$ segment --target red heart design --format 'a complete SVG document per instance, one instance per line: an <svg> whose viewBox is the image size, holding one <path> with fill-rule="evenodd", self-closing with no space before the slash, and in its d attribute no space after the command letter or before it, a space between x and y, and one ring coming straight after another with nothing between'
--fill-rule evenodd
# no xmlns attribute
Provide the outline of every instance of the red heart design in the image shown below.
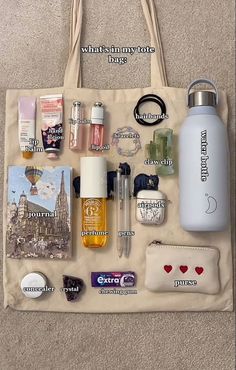
<svg viewBox="0 0 236 370"><path fill-rule="evenodd" d="M203 272L204 271L203 267L196 267L195 270L198 275L201 275Z"/></svg>
<svg viewBox="0 0 236 370"><path fill-rule="evenodd" d="M164 269L167 273L170 273L172 269L172 266L170 265L166 265L165 264Z"/></svg>
<svg viewBox="0 0 236 370"><path fill-rule="evenodd" d="M186 273L188 270L188 266L180 266L179 268L182 273Z"/></svg>

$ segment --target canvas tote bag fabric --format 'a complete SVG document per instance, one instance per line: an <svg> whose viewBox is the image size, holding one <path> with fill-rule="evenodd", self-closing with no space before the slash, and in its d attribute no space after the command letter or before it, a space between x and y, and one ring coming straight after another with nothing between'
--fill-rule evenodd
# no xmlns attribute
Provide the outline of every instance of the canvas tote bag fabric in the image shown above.
<svg viewBox="0 0 236 370"><path fill-rule="evenodd" d="M19 150L17 130L17 104L19 96L36 96L39 103L39 97L46 94L64 93L64 133L65 139L60 157L55 165L72 166L74 177L80 174L79 161L80 156L92 155L88 151L81 153L72 152L68 147L70 110L73 100L81 100L86 108L85 116L89 117L91 107L95 101L103 101L109 116L106 121L107 133L106 142L111 143L112 134L121 126L130 126L140 134L141 148L135 156L128 158L118 154L115 146L111 146L110 152L102 154L108 159L108 170L115 170L121 162L128 161L131 167L133 179L139 173L154 173L153 167L144 165L144 147L151 139L155 127L142 127L134 120L133 111L138 100L145 94L158 94L166 104L169 118L163 121L159 127L173 129L176 138L182 123L187 113L186 102L186 89L168 87L154 1L142 0L141 2L151 39L151 44L157 51L151 56L151 87L119 90L95 90L83 88L82 83L80 63L80 41L82 29L82 0L73 0L72 5L69 57L65 73L64 87L38 90L7 90L6 101L5 165L4 222L4 305L18 310L104 313L121 312L180 311L232 311L232 263L230 230L218 233L190 233L182 230L179 224L178 207L178 174L160 178L160 190L166 194L169 200L167 215L167 222L160 226L147 226L139 224L135 219L135 199L132 199L132 230L136 233L132 240L131 254L129 258L119 258L116 250L115 205L112 200L108 200L108 215L109 239L108 245L100 250L93 250L82 247L80 234L81 228L80 199L73 198L73 222L72 226L73 244L73 259L64 261L41 259L12 259L6 257L5 247L7 192L7 165L54 165L46 157L45 153L35 153L32 159L24 161ZM155 238L163 243L178 245L215 247L219 250L220 292L216 294L184 293L158 293L148 291L145 287L145 256L147 247ZM90 277L91 271L134 271L137 275L136 294L99 294L99 289L91 288ZM55 287L55 291L44 295L37 299L28 299L21 292L20 281L28 272L38 271L46 275L51 286ZM62 275L70 275L82 278L86 285L86 290L76 303L67 302L65 295L60 289L62 285ZM225 123L227 123L227 105L226 94L221 90L219 100L219 113ZM41 138L39 108L37 114L37 137ZM176 154L177 159L177 141L175 141Z"/></svg>

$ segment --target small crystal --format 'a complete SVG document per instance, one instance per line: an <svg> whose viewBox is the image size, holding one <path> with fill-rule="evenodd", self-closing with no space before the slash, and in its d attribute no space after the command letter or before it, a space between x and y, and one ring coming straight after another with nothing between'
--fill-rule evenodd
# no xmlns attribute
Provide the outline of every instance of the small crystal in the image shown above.
<svg viewBox="0 0 236 370"><path fill-rule="evenodd" d="M63 287L68 289L68 291L65 291L67 301L73 301L77 299L81 293L85 285L82 279L76 277L63 275Z"/></svg>

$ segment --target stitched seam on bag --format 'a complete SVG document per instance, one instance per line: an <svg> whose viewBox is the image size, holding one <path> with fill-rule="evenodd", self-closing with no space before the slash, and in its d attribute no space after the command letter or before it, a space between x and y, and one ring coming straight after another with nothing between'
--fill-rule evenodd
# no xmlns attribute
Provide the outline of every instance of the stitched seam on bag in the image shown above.
<svg viewBox="0 0 236 370"><path fill-rule="evenodd" d="M186 249L191 250L189 249L194 250L192 249L197 250L203 250L207 251L216 252L217 250L213 248L209 247L195 247L181 246L165 245L157 245L153 244L147 247L148 248L155 248L172 249Z"/></svg>

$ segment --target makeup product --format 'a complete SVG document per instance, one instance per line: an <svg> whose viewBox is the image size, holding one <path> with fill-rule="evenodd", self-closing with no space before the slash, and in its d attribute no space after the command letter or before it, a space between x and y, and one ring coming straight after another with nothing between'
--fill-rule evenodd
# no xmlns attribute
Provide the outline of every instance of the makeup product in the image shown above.
<svg viewBox="0 0 236 370"><path fill-rule="evenodd" d="M82 107L80 101L74 101L73 103L70 122L70 129L69 148L72 150L82 151L84 137L83 112Z"/></svg>
<svg viewBox="0 0 236 370"><path fill-rule="evenodd" d="M47 158L52 159L57 159L60 149L61 140L64 139L63 134L63 125L62 127L63 119L63 97L61 93L56 95L49 95L40 97L40 102L42 122L42 126L41 130L42 134L42 138L44 149L47 154Z"/></svg>
<svg viewBox="0 0 236 370"><path fill-rule="evenodd" d="M136 216L136 220L142 224L154 224L159 225L163 223L165 217L166 199L165 195L161 191L153 190L142 190L137 193Z"/></svg>
<svg viewBox="0 0 236 370"><path fill-rule="evenodd" d="M22 293L28 298L30 298L34 299L40 297L43 293L45 289L47 282L47 278L41 273L37 272L33 272L28 274L22 279L20 286L21 286Z"/></svg>
<svg viewBox="0 0 236 370"><path fill-rule="evenodd" d="M80 160L80 196L82 199L82 228L81 233L83 245L90 248L99 248L104 247L107 241L107 236L108 236L106 215L107 181L107 160L103 157L82 157Z"/></svg>
<svg viewBox="0 0 236 370"><path fill-rule="evenodd" d="M102 149L102 148L104 141L104 107L102 103L100 102L96 102L92 108L91 116L90 135L90 150L97 150Z"/></svg>
<svg viewBox="0 0 236 370"><path fill-rule="evenodd" d="M132 157L137 154L137 153L141 148L140 134L135 130L131 127L126 126L124 127L118 128L117 131L112 134L112 144L116 149L117 153L122 156L128 157Z"/></svg>
<svg viewBox="0 0 236 370"><path fill-rule="evenodd" d="M35 136L35 129L36 121L35 123L36 111L36 97L20 97L18 101L18 125L19 139L20 149L24 158L28 159L32 158L32 153L34 148Z"/></svg>
<svg viewBox="0 0 236 370"><path fill-rule="evenodd" d="M158 96L153 94L147 94L140 98L136 105L134 109L134 117L137 122L141 125L146 126L153 126L161 123L164 119L168 118L168 116L166 113L166 106L164 102L161 97ZM161 114L143 113L142 115L140 112L140 108L146 103L155 103L161 110Z"/></svg>
<svg viewBox="0 0 236 370"><path fill-rule="evenodd" d="M116 210L117 216L116 214L117 228L117 251L120 258L124 252L125 257L129 257L130 250L131 246L131 238L132 234L131 231L130 208L131 204L130 203L130 171L131 173L130 166L126 163L122 163L124 164L120 164L116 177L114 179L114 198L116 202Z"/></svg>
<svg viewBox="0 0 236 370"><path fill-rule="evenodd" d="M136 274L133 272L128 272L130 271L126 272L92 272L91 275L91 286L94 287L119 287L123 288L128 287L134 287L136 283Z"/></svg>
<svg viewBox="0 0 236 370"><path fill-rule="evenodd" d="M188 115L181 128L179 140L179 176L180 198L180 222L184 230L191 231L220 231L227 228L229 221L229 213L230 209L229 200L229 186L228 182L229 158L228 141L226 128L219 116L217 114L216 107L218 103L218 93L216 88L212 81L201 79L192 82L188 89L188 104L189 110ZM191 92L192 88L201 83L206 83L211 85L215 91L200 90Z"/></svg>
<svg viewBox="0 0 236 370"><path fill-rule="evenodd" d="M173 130L168 128L166 129L156 129L153 134L153 139L150 143L145 146L147 160L145 160L145 164L151 165L155 165L157 175L162 176L170 175L174 174L173 157Z"/></svg>
<svg viewBox="0 0 236 370"><path fill-rule="evenodd" d="M62 289L65 293L68 302L69 301L75 301L78 299L85 287L84 281L82 279L72 276L63 275L63 289Z"/></svg>

